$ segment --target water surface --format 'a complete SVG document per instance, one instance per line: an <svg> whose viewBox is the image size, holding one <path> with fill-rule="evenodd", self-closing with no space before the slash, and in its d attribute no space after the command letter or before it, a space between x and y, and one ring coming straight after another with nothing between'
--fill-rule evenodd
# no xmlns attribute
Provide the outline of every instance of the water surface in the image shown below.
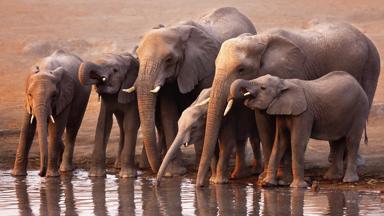
<svg viewBox="0 0 384 216"><path fill-rule="evenodd" d="M253 184L237 182L225 185L212 185L208 187L196 190L194 184L190 178L164 178L161 187L156 189L153 185L154 179L150 177L140 177L136 179L120 179L113 175L109 175L105 178L89 178L87 172L78 169L72 176L62 176L58 178L42 178L38 176L38 171L29 171L27 177L17 178L10 176L10 171L0 171L0 215L384 215L384 206L379 193L339 190L322 190L318 192L302 189L293 190L286 188L263 189Z"/></svg>

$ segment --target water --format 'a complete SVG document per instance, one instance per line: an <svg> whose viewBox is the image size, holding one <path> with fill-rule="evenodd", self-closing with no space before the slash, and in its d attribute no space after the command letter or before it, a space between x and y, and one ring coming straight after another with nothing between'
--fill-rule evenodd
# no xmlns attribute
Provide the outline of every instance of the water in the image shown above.
<svg viewBox="0 0 384 216"><path fill-rule="evenodd" d="M316 193L309 190L284 188L262 189L250 183L236 183L224 185L214 185L196 190L192 180L188 178L164 178L161 187L156 189L153 185L154 179L150 177L140 177L136 179L120 179L113 175L107 175L107 178L89 178L87 172L78 169L72 176L62 176L58 178L42 178L38 176L38 171L29 171L27 177L17 178L10 176L10 171L0 171L0 215L384 215L384 207L383 198L379 193L338 190L322 190Z"/></svg>

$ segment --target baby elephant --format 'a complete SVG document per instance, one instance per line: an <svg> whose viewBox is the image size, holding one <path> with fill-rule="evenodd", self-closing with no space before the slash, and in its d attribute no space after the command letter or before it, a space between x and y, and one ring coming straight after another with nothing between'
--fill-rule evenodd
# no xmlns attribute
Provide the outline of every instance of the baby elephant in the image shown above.
<svg viewBox="0 0 384 216"><path fill-rule="evenodd" d="M220 131L219 140L219 159L216 165L216 159L211 165L212 175L210 180L214 183L226 183L228 180L228 170L229 160L235 146L236 148L236 165L231 175L231 178L242 178L253 173L247 169L245 161L245 148L247 139L249 138L254 152L254 172L259 173L262 169L259 138L257 132L254 112L239 103L232 105L235 107L226 116ZM178 122L178 132L176 137L168 151L162 163L157 176L157 181L159 182L169 163L174 158L177 151L182 144L194 144L196 156L196 163L198 166L203 146L207 112L210 93L211 88L203 90L191 106L184 110Z"/></svg>
<svg viewBox="0 0 384 216"><path fill-rule="evenodd" d="M42 59L34 65L26 81L25 91L26 95L25 100L25 111L23 124L21 130L19 143L17 149L16 157L12 175L26 175L27 161L28 154L34 137L35 131L37 131L40 150L40 176L54 177L59 175L58 168L61 156L62 160L60 167L60 171L69 171L73 170L72 161L75 141L89 98L91 88L88 86L82 86L77 78L78 74L78 69L82 61L78 56L59 50L49 56ZM62 155L63 145L62 136L65 129L64 151Z"/></svg>
<svg viewBox="0 0 384 216"><path fill-rule="evenodd" d="M246 98L244 104L251 109L265 110L269 115L276 115L276 133L274 146L268 166L267 174L262 185L276 185L276 173L277 167L287 147L291 142L293 181L290 187L308 187L304 179L304 155L309 138L334 141L345 140L346 146L337 146L338 150L333 162L325 175L326 179L341 175L336 171L342 169L344 148L347 147L347 166L344 177L342 182L354 182L358 180L356 160L361 137L367 121L369 110L369 105L367 97L360 85L352 76L345 72L335 71L315 80L309 81L294 79L282 79L270 75L266 75L250 81L238 80L231 85L231 97L238 97L243 94Z"/></svg>

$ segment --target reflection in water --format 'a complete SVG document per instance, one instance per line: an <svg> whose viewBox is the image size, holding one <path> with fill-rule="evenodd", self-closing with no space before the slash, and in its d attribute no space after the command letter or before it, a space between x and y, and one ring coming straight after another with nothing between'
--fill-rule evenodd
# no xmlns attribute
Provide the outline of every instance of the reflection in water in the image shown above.
<svg viewBox="0 0 384 216"><path fill-rule="evenodd" d="M40 178L35 171L29 172L29 176L25 178L15 178L10 176L10 171L0 171L0 215L205 215L306 215L310 214L317 215L321 214L332 215L367 215L372 214L377 215L384 214L384 208L380 198L380 194L341 190L329 191L322 191L315 193L308 190L283 188L261 189L252 184L236 183L224 185L212 185L208 187L196 189L189 179L183 178L166 178L158 189L154 187L152 178L125 179L119 179L112 175L108 175L107 178L88 178L85 171L77 171L74 175L62 176L58 178Z"/></svg>

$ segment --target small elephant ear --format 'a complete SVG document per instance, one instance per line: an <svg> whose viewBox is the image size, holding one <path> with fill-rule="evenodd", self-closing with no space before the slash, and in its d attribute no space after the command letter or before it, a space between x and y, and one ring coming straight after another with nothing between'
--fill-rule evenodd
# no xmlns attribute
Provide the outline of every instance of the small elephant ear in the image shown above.
<svg viewBox="0 0 384 216"><path fill-rule="evenodd" d="M60 67L56 69L51 73L56 77L57 81L58 79L59 92L58 99L57 97L56 104L56 115L60 114L71 102L73 100L74 94L74 81L73 79L64 68Z"/></svg>
<svg viewBox="0 0 384 216"><path fill-rule="evenodd" d="M28 97L28 89L30 84L28 83L30 83L30 79L33 74L30 74L25 81L25 96L24 103L25 109L30 115L32 112L31 104L29 104Z"/></svg>
<svg viewBox="0 0 384 216"><path fill-rule="evenodd" d="M282 84L281 91L280 95L273 100L269 106L267 110L267 114L274 115L299 115L305 111L307 110L307 102L304 91L301 87L288 81L283 81Z"/></svg>
<svg viewBox="0 0 384 216"><path fill-rule="evenodd" d="M207 33L201 30L194 26L183 25L177 29L181 32L182 40L185 43L184 58L182 65L180 65L177 80L179 89L181 93L187 93L194 89L198 82L211 75L214 74L215 68L215 60L219 50L220 44L217 40Z"/></svg>
<svg viewBox="0 0 384 216"><path fill-rule="evenodd" d="M265 50L263 51L261 63L262 63L263 67L270 69L275 69L281 71L283 66L284 71L294 72L298 70L302 70L304 64L306 59L306 56L302 50L295 44L290 40L282 35L273 35L268 38L267 46Z"/></svg>
<svg viewBox="0 0 384 216"><path fill-rule="evenodd" d="M137 60L137 59L130 55L126 55L128 56L123 56L124 60L124 64L123 69L127 71L126 72L124 79L122 82L118 95L118 103L122 104L126 104L136 100L136 94L134 93L128 93L121 90L129 88L133 86L136 80L138 74L139 64Z"/></svg>

